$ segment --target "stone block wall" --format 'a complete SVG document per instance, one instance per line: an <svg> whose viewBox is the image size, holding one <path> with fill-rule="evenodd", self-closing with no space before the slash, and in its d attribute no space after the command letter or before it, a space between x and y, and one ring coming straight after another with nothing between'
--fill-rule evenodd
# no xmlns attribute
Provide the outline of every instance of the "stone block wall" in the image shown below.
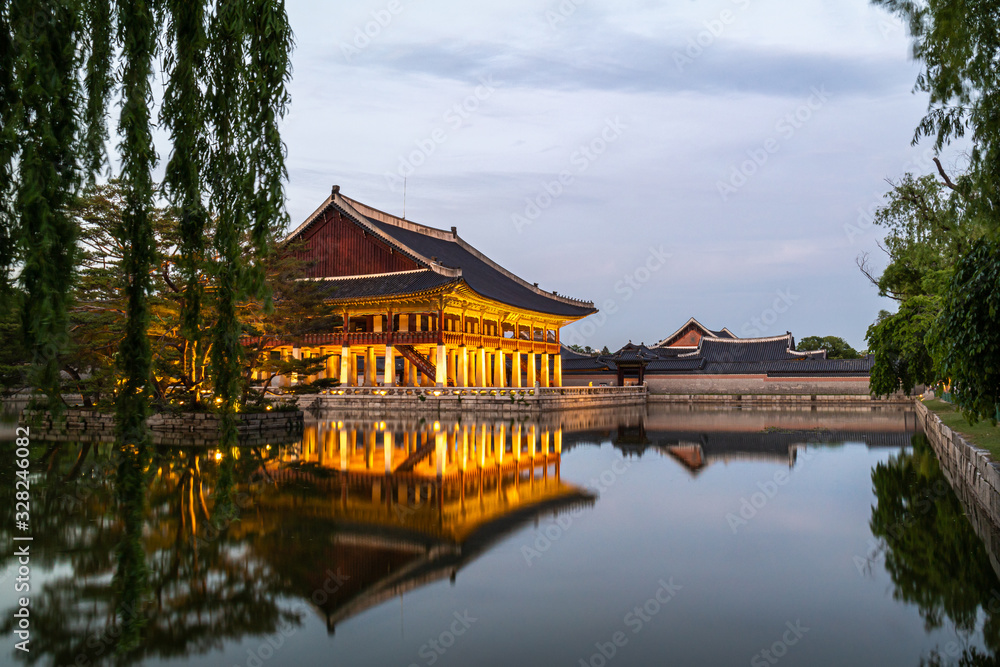
<svg viewBox="0 0 1000 667"><path fill-rule="evenodd" d="M995 571L1000 577L1000 463L993 461L988 452L973 445L942 423L939 418L918 400L916 404L918 419L923 422L924 430L939 459L943 472L965 508L975 531L985 544Z"/></svg>
<svg viewBox="0 0 1000 667"><path fill-rule="evenodd" d="M18 419L21 425L31 425L31 437L43 440L52 440L90 442L110 442L114 440L115 424L114 414L92 410L71 408L66 410L60 419L54 420L49 412L23 411ZM153 443L171 445L211 444L218 439L220 423L219 417L211 413L177 414L160 413L150 417L147 422L153 434ZM241 443L253 445L255 441L285 434L296 434L301 432L303 427L303 412L238 413L237 428Z"/></svg>

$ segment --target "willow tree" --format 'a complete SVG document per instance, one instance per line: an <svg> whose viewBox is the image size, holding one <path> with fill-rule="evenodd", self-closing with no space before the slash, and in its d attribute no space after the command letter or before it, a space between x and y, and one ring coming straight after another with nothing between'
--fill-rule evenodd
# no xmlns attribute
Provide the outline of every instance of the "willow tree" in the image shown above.
<svg viewBox="0 0 1000 667"><path fill-rule="evenodd" d="M77 255L76 228L68 210L82 183L92 183L107 161L109 104L119 105L116 144L125 201L119 238L123 239L122 286L127 306L124 332L118 354L117 430L118 488L126 525L116 577L120 590L137 595L145 576L141 550L135 549L144 513L143 488L149 436L145 421L149 411L152 363L148 332L151 264L155 255L152 215L155 194L152 173L158 162L152 138L156 123L152 85L157 69L165 72L167 88L160 118L171 138L165 193L182 212L186 331L197 347L204 272L213 276L219 317L215 327L211 370L224 418L220 444L227 455L236 441L235 415L240 389L241 329L235 303L249 294L266 297L259 260L285 223L283 182L286 176L278 122L286 111L292 37L282 0L119 0L0 0L0 286L6 307L12 302L11 279L16 274L21 301L21 331L32 357L31 383L46 394L54 410L59 402L59 354L67 347L67 314ZM203 230L210 216L216 220L215 261L206 268ZM142 619L132 612L124 620L127 645L135 639ZM220 485L227 497L229 481Z"/></svg>

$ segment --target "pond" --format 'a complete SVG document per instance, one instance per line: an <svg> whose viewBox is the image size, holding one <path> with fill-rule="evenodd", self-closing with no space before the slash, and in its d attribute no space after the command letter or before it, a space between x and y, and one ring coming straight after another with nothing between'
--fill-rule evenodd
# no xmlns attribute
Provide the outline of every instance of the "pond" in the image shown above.
<svg viewBox="0 0 1000 667"><path fill-rule="evenodd" d="M0 663L52 665L455 665L988 665L1000 654L1000 581L910 411L900 408L829 411L697 409L654 406L505 420L409 415L310 414L301 437L236 451L234 512L223 521L214 503L220 453L205 447L158 447L137 491L146 506L140 522L128 528L119 517L138 497L116 487L111 446L33 441L31 447L30 654L15 649L16 571L13 513L5 512L0 581ZM14 507L15 472L9 462L1 471L5 507ZM14 459L13 441L2 442L6 462Z"/></svg>

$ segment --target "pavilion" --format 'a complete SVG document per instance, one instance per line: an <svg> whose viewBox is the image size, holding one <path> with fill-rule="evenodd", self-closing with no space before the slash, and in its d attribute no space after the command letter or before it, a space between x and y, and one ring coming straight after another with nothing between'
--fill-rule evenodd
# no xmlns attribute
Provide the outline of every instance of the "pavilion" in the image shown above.
<svg viewBox="0 0 1000 667"><path fill-rule="evenodd" d="M303 242L303 249L295 251L296 256L310 262L309 279L323 282L327 299L341 312L343 325L336 330L290 342L281 352L299 359L329 355L323 377L338 379L341 386L534 387L562 386L560 328L597 311L592 303L546 291L511 273L460 238L455 227L449 231L428 227L381 211L341 195L339 186L333 186L331 194L310 217L289 234L283 243Z"/></svg>

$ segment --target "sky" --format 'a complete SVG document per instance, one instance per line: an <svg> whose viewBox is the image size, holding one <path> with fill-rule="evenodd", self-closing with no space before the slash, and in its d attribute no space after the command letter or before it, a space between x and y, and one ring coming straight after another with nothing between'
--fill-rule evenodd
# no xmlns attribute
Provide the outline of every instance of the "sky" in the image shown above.
<svg viewBox="0 0 1000 667"><path fill-rule="evenodd" d="M727 327L738 336L835 335L865 349L864 333L881 309L895 310L857 269L856 257L868 251L877 269L886 264L870 217L889 187L885 179L935 172L929 141L912 147L913 131L927 109L926 95L912 93L919 66L910 57L910 39L899 20L861 0L613 0L508 0L486 4L443 0L366 0L332 3L289 0L288 8L296 41L290 110L281 129L288 148L288 211L293 228L319 206L336 183L350 198L438 229L456 226L460 236L506 268L550 291L594 302L600 312L563 330L563 342L615 349L629 341L654 344L694 317L713 330ZM946 152L942 161L951 167L957 159Z"/></svg>

